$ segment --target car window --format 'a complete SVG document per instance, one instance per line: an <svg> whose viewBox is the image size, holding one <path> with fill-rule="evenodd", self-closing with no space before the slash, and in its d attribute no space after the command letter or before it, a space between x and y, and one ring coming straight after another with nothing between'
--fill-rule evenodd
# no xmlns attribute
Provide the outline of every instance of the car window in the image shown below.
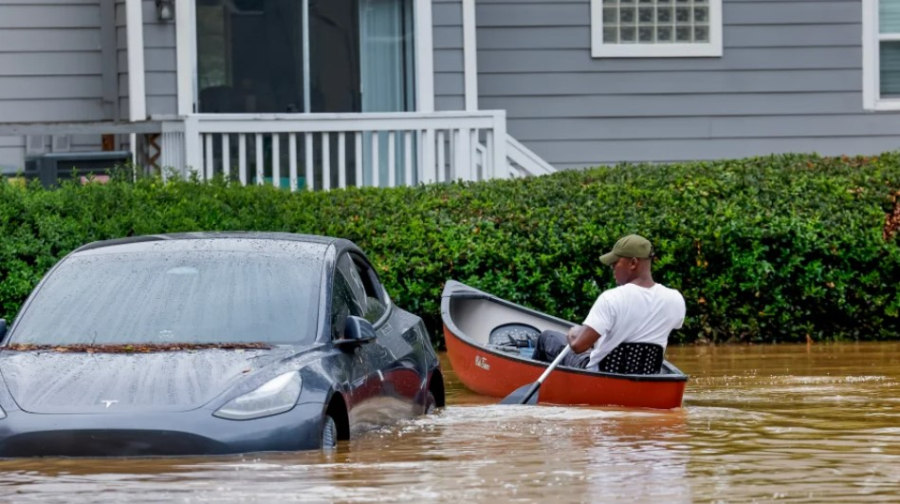
<svg viewBox="0 0 900 504"><path fill-rule="evenodd" d="M348 256L344 255L338 261L335 271L332 297L332 339L342 339L346 320L349 315L363 316L365 312L365 296L361 281Z"/></svg>
<svg viewBox="0 0 900 504"><path fill-rule="evenodd" d="M362 258L354 257L354 267L364 289L366 298L366 309L364 317L371 322L374 323L382 317L387 309L387 299L385 298L384 291L373 269Z"/></svg>

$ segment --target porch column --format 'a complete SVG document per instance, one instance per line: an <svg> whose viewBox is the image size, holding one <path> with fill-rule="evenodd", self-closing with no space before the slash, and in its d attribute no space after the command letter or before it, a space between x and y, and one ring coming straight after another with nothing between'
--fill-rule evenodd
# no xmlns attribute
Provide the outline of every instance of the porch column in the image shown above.
<svg viewBox="0 0 900 504"><path fill-rule="evenodd" d="M176 57L177 79L177 114L182 117L194 113L194 87L195 51L196 46L194 0L180 0L175 3L176 13L175 19L176 23Z"/></svg>
<svg viewBox="0 0 900 504"><path fill-rule="evenodd" d="M417 73L416 85L417 111L422 112L434 112L434 79L433 48L433 21L431 0L415 0L414 8L415 18L416 73Z"/></svg>
<svg viewBox="0 0 900 504"><path fill-rule="evenodd" d="M129 120L133 122L146 120L147 116L146 111L145 80L142 0L126 0L127 61L128 65L129 99Z"/></svg>
<svg viewBox="0 0 900 504"><path fill-rule="evenodd" d="M465 103L465 107L466 111L474 111L478 110L478 88L477 81L478 77L477 56L476 25L476 15L475 0L462 0L463 43L464 61Z"/></svg>

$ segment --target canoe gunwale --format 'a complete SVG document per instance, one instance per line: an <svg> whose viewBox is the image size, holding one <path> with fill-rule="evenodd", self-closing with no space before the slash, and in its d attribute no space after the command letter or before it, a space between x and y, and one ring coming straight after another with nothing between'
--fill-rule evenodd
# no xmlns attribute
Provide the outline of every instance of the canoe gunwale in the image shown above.
<svg viewBox="0 0 900 504"><path fill-rule="evenodd" d="M550 363L543 363L501 351L475 342L456 325L451 316L449 304L451 299L484 299L520 311L526 312L530 315L570 327L576 325L571 322L539 312L478 290L456 281L451 280L446 283L442 293L441 308L441 317L447 332L461 342L473 348L490 354L495 357L511 361L517 364L529 366L541 369L546 368ZM625 380L639 382L662 382L666 383L687 381L690 377L664 358L663 367L671 374L643 375L610 373L563 366L559 366L558 370L567 373L581 375L588 378L599 378Z"/></svg>

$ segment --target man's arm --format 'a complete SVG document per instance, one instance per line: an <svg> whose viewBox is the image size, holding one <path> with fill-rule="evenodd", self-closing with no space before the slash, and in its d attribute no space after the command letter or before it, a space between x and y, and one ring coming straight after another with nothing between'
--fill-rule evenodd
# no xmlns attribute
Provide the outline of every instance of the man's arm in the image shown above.
<svg viewBox="0 0 900 504"><path fill-rule="evenodd" d="M574 353L580 353L585 351L592 347L597 340L602 336L588 325L577 325L568 330L567 339Z"/></svg>

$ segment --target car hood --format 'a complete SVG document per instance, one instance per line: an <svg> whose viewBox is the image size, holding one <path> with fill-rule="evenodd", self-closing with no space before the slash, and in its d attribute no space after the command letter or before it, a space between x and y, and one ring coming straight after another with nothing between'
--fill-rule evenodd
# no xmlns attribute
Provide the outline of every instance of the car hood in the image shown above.
<svg viewBox="0 0 900 504"><path fill-rule="evenodd" d="M174 351L142 354L62 353L51 351L3 351L0 355L0 372L13 398L22 410L34 413L117 413L142 411L185 411L199 408L241 380L297 352L294 347L276 347L268 350L229 350L211 349L196 351Z"/></svg>

